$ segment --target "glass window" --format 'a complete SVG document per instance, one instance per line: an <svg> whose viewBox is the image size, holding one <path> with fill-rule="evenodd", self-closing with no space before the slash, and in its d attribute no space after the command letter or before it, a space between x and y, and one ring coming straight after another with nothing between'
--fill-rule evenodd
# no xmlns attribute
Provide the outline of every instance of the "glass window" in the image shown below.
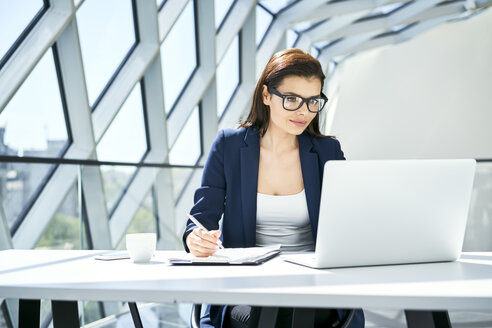
<svg viewBox="0 0 492 328"><path fill-rule="evenodd" d="M201 153L200 134L199 109L197 105L192 112L169 154L169 163L177 165L194 165L198 159Z"/></svg>
<svg viewBox="0 0 492 328"><path fill-rule="evenodd" d="M51 300L43 299L41 299L40 306L40 326L43 327L48 327L52 319L52 315ZM0 326L1 327L3 328L3 326Z"/></svg>
<svg viewBox="0 0 492 328"><path fill-rule="evenodd" d="M136 41L134 27L132 3L131 0L85 0L76 13L82 56L87 84L88 97L90 105L93 106L119 65L120 65Z"/></svg>
<svg viewBox="0 0 492 328"><path fill-rule="evenodd" d="M0 327L10 327L7 324L7 320L8 320L4 312L5 312L6 309L4 308L5 300L2 300L2 302L0 302L1 307L0 308Z"/></svg>
<svg viewBox="0 0 492 328"><path fill-rule="evenodd" d="M313 58L318 58L320 52L318 48L314 47L311 47L310 52L311 56L315 57Z"/></svg>
<svg viewBox="0 0 492 328"><path fill-rule="evenodd" d="M167 0L156 0L156 5L157 9L163 8L162 7Z"/></svg>
<svg viewBox="0 0 492 328"><path fill-rule="evenodd" d="M185 85L190 78L197 65L195 34L194 1L190 1L187 5L160 47L161 55L164 92L164 99L166 111L168 114L173 107Z"/></svg>
<svg viewBox="0 0 492 328"><path fill-rule="evenodd" d="M260 0L260 4L267 8L271 13L275 14L282 10L284 8L298 1L299 0Z"/></svg>
<svg viewBox="0 0 492 328"><path fill-rule="evenodd" d="M306 21L299 23L295 24L292 28L294 32L298 33L303 32L310 29L311 26L315 25L315 22L307 21Z"/></svg>
<svg viewBox="0 0 492 328"><path fill-rule="evenodd" d="M98 144L96 148L98 159L102 161L125 162L139 162L145 154L147 150L147 142L140 84L139 82L134 88ZM135 171L135 167L119 166L101 166L106 201L108 210L111 210Z"/></svg>
<svg viewBox="0 0 492 328"><path fill-rule="evenodd" d="M35 248L38 249L88 249L88 245L85 225L80 221L79 210L78 185L74 184L66 196L62 204L55 215ZM101 314L99 310L99 306L97 302L83 302L82 316L82 323L89 323L101 319ZM42 300L41 305L41 323L48 322L51 320L51 301L47 300Z"/></svg>
<svg viewBox="0 0 492 328"><path fill-rule="evenodd" d="M492 225L492 162L478 162L476 168L475 176L473 186L473 196L471 199L463 246L463 251L480 251L492 249L492 238L490 238L490 228Z"/></svg>
<svg viewBox="0 0 492 328"><path fill-rule="evenodd" d="M294 47L297 40L299 36L299 35L296 31L292 29L288 29L286 34L287 42L287 46L290 47Z"/></svg>
<svg viewBox="0 0 492 328"><path fill-rule="evenodd" d="M215 0L214 2L215 22L215 26L216 30L218 30L228 12L232 6L234 4L235 0Z"/></svg>
<svg viewBox="0 0 492 328"><path fill-rule="evenodd" d="M217 91L217 113L218 117L221 117L229 102L239 82L239 43L239 36L237 35L231 43L227 51L221 61L216 71Z"/></svg>
<svg viewBox="0 0 492 328"><path fill-rule="evenodd" d="M201 155L200 123L199 118L199 107L196 106L177 139L169 154L169 163L175 165L195 165L200 157ZM189 176L193 171L190 169L172 168L173 183L175 199L177 199Z"/></svg>
<svg viewBox="0 0 492 328"><path fill-rule="evenodd" d="M3 58L10 48L36 15L44 6L44 0L16 1L12 1L4 0L0 2L0 30L2 31L0 34L0 64L4 58Z"/></svg>
<svg viewBox="0 0 492 328"><path fill-rule="evenodd" d="M0 154L10 155L47 157L52 156L57 156L68 140L68 135L55 66L52 51L48 50L8 104L0 114Z"/></svg>
<svg viewBox="0 0 492 328"><path fill-rule="evenodd" d="M76 184L74 184L68 193L49 224L35 248L38 249L82 249L87 247L87 243L85 241L85 229L79 215L78 189Z"/></svg>
<svg viewBox="0 0 492 328"><path fill-rule="evenodd" d="M321 41L314 44L314 48L315 47L319 49L323 49L332 44L333 44L334 40L328 40L324 41Z"/></svg>
<svg viewBox="0 0 492 328"><path fill-rule="evenodd" d="M81 301L82 303L83 308L81 310L81 326L84 326L98 320L102 319L103 317L101 314L100 308L100 304L99 302L91 301Z"/></svg>
<svg viewBox="0 0 492 328"><path fill-rule="evenodd" d="M152 193L152 188L147 193L139 207L130 224L127 229L125 234L136 233L157 233L157 224L156 217L154 214L154 207ZM126 249L126 242L124 234L117 246L116 249L122 250Z"/></svg>
<svg viewBox="0 0 492 328"><path fill-rule="evenodd" d="M392 3L380 6L379 6L374 9L369 13L363 17L359 18L354 22L360 22L380 17L388 15L390 15L401 8L402 8L410 3L403 3L397 2L399 3Z"/></svg>
<svg viewBox="0 0 492 328"><path fill-rule="evenodd" d="M395 33L399 33L408 28L411 26L412 26L416 23L411 23L413 24L400 24L392 27L391 30L391 31Z"/></svg>
<svg viewBox="0 0 492 328"><path fill-rule="evenodd" d="M257 46L260 44L273 19L273 16L266 10L262 7L257 5L256 8L256 42Z"/></svg>
<svg viewBox="0 0 492 328"><path fill-rule="evenodd" d="M400 3L392 3L394 4L389 4L381 6L378 7L371 12L372 16L373 15L383 14L384 15L392 12L406 4Z"/></svg>
<svg viewBox="0 0 492 328"><path fill-rule="evenodd" d="M66 124L52 51L48 50L8 104L0 114L0 154L18 156L59 157L69 142L69 133ZM0 163L0 194L9 227L12 225L25 206L31 201L52 166L44 164L8 163Z"/></svg>
<svg viewBox="0 0 492 328"><path fill-rule="evenodd" d="M114 207L117 202L124 191L126 186L128 185L136 170L136 168L132 167L127 167L109 166L101 165L100 168L103 182L103 186L105 195L106 205L109 213L111 214Z"/></svg>

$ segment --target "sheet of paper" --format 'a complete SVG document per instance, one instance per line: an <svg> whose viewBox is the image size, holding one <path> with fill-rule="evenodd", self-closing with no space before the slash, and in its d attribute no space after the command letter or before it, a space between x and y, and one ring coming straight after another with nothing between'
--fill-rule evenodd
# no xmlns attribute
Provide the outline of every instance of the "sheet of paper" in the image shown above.
<svg viewBox="0 0 492 328"><path fill-rule="evenodd" d="M189 253L183 254L182 257L169 258L170 263L227 263L234 264L249 263L257 261L272 254L278 253L280 249L280 245L271 245L273 246L261 247L237 248L232 248L218 249L216 253L212 256L206 257L196 257Z"/></svg>

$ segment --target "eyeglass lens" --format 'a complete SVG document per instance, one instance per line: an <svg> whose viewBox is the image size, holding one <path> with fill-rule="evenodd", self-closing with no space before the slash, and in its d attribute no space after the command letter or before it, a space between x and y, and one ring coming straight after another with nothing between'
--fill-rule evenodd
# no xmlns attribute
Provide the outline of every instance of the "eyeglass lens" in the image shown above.
<svg viewBox="0 0 492 328"><path fill-rule="evenodd" d="M285 96L283 100L283 105L285 109L290 110L295 110L299 109L302 105L304 100L300 97L294 96ZM323 98L319 97L320 98L311 98L306 100L307 106L309 111L316 112L320 111L324 106L325 101Z"/></svg>

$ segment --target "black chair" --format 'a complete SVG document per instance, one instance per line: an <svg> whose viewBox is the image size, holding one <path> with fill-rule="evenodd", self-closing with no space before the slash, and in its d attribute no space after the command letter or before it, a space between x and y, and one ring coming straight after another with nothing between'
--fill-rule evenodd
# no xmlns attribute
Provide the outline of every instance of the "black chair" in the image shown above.
<svg viewBox="0 0 492 328"><path fill-rule="evenodd" d="M135 328L143 328L143 326L140 315L138 309L138 308L135 302L128 302L128 304L130 311L134 324Z"/></svg>
<svg viewBox="0 0 492 328"><path fill-rule="evenodd" d="M193 304L191 314L191 328L200 328L201 311L202 305L200 304Z"/></svg>
<svg viewBox="0 0 492 328"><path fill-rule="evenodd" d="M295 308L293 318L292 327L306 327L307 322L311 322L312 327L314 323L314 309L309 309ZM262 308L261 311L258 327L261 328L270 328L275 327L276 317L279 308L271 307L269 308ZM201 309L203 305L199 304L193 304L191 314L191 328L200 328ZM332 325L332 328L347 328L352 321L355 315L355 310L351 309L346 312L344 318ZM300 320L296 320L296 310L299 315Z"/></svg>

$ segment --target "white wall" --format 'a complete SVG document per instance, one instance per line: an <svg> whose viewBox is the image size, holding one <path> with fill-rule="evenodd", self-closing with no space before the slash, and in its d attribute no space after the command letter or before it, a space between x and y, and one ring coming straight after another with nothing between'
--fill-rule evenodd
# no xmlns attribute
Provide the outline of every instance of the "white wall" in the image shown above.
<svg viewBox="0 0 492 328"><path fill-rule="evenodd" d="M467 20L443 24L406 42L361 53L348 59L340 65L338 75L338 93L330 94L334 101L328 113L327 134L338 136L347 159L457 158L492 158L492 7L486 11ZM478 164L463 250L468 251L492 251L492 163Z"/></svg>
<svg viewBox="0 0 492 328"><path fill-rule="evenodd" d="M338 101L332 122L327 123L331 128L326 133L338 136L348 159L419 158L492 158L492 8L465 21L446 23L417 36L409 41L364 52L346 60L341 66Z"/></svg>

